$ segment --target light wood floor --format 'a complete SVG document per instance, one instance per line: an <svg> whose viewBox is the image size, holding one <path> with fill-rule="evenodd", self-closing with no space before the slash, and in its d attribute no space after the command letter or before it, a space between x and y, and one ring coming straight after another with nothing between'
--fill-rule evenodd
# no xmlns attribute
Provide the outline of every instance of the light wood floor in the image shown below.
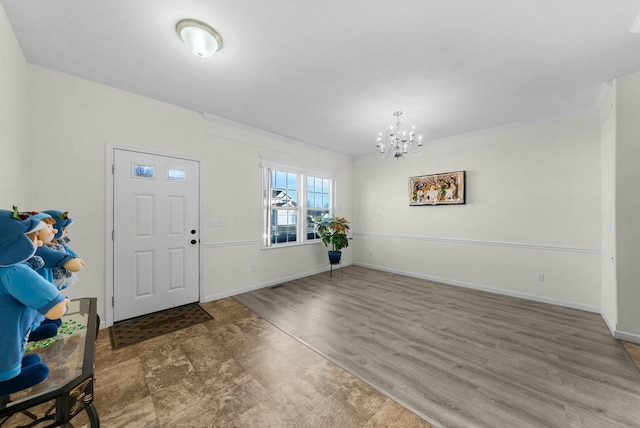
<svg viewBox="0 0 640 428"><path fill-rule="evenodd" d="M438 426L449 427L640 427L640 374L621 342L612 338L602 318L597 314L440 284L428 281L352 266L334 273L332 281L326 273L289 282L280 286L239 295L236 299L272 323L310 346L342 367Z"/></svg>
<svg viewBox="0 0 640 428"><path fill-rule="evenodd" d="M207 322L115 351L111 350L108 331L100 331L96 347L94 402L103 428L206 428L378 428L430 428L430 424L313 351L232 299L228 298L201 305L215 318ZM74 427L87 428L87 416L83 412L72 420ZM13 427L29 423L30 419L20 415L2 427ZM40 407L42 412L49 408L48 404Z"/></svg>

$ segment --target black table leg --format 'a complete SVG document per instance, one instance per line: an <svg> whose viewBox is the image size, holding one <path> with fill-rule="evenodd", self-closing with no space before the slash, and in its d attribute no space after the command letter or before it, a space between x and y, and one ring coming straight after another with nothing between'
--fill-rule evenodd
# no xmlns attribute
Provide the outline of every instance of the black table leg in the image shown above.
<svg viewBox="0 0 640 428"><path fill-rule="evenodd" d="M89 423L91 428L99 428L100 426L99 417L97 412L93 403L91 403L85 407L85 410L87 414L89 421Z"/></svg>

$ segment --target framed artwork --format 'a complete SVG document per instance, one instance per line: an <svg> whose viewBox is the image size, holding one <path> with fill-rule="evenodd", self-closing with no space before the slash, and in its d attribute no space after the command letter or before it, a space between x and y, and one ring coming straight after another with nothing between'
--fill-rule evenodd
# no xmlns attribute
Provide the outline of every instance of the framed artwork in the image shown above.
<svg viewBox="0 0 640 428"><path fill-rule="evenodd" d="M465 171L460 171L446 173L409 177L409 206L434 205L442 205L465 204Z"/></svg>

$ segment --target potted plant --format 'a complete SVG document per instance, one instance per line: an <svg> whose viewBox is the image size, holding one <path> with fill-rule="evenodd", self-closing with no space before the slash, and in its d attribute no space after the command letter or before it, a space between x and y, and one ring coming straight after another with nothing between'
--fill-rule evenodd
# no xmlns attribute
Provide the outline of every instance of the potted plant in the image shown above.
<svg viewBox="0 0 640 428"><path fill-rule="evenodd" d="M322 243L327 247L331 247L328 252L330 264L336 265L340 262L342 249L348 247L350 238L347 236L350 228L349 222L345 217L329 216L324 217L318 217L315 222L316 224L316 232L320 237Z"/></svg>

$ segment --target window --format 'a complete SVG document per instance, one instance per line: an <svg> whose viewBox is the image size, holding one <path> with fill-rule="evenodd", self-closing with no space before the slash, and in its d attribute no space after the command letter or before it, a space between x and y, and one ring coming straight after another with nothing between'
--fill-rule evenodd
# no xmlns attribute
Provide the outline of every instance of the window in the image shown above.
<svg viewBox="0 0 640 428"><path fill-rule="evenodd" d="M170 167L167 171L167 179L171 181L185 181L186 175L186 170L170 169Z"/></svg>
<svg viewBox="0 0 640 428"><path fill-rule="evenodd" d="M279 166L263 167L264 221L264 235L263 243L264 247L271 247L281 245L302 244L308 242L319 241L319 237L315 232L314 219L332 213L334 180L329 178L297 172L294 168Z"/></svg>
<svg viewBox="0 0 640 428"><path fill-rule="evenodd" d="M314 220L325 215L329 215L332 213L331 192L331 184L332 180L325 178L310 176L306 177L307 183L306 190L307 202L306 206L307 210L306 215L307 223L306 236L307 240L313 240L320 238L315 232Z"/></svg>
<svg viewBox="0 0 640 428"><path fill-rule="evenodd" d="M154 166L136 164L132 164L132 176L134 177L145 178L153 178L154 176Z"/></svg>

